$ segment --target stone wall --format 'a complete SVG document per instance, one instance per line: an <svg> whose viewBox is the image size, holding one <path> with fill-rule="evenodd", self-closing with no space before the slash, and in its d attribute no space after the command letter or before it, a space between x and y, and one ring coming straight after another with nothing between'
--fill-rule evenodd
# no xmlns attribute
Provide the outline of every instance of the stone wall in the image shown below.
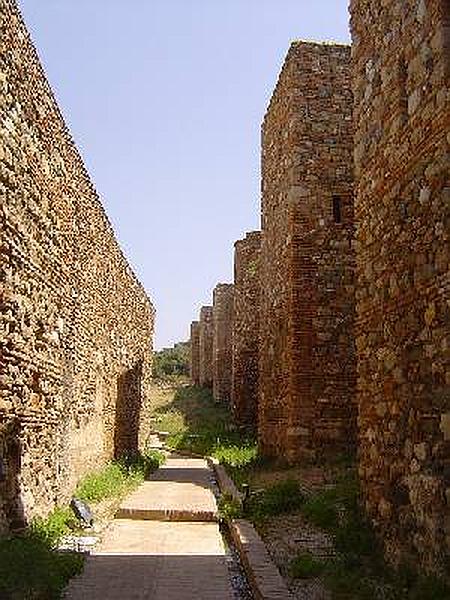
<svg viewBox="0 0 450 600"><path fill-rule="evenodd" d="M230 402L231 394L232 366L232 344L234 288L233 284L219 284L214 288L213 295L213 315L214 325L213 348L213 395L215 400L219 402Z"/></svg>
<svg viewBox="0 0 450 600"><path fill-rule="evenodd" d="M262 135L262 179L261 322L259 435L261 448L265 454L283 457L291 461L323 452L345 450L353 443L355 436L356 406L354 401L355 383L355 353L353 344L354 272L352 176L352 98L350 78L350 48L346 46L301 42L296 42L291 45L263 124Z"/></svg>
<svg viewBox="0 0 450 600"><path fill-rule="evenodd" d="M0 51L0 279L1 283L0 426L0 528L25 521L32 515L45 514L58 502L66 502L80 476L121 452L135 450L142 444L148 407L148 385L151 369L154 310L143 289L131 271L115 239L113 231L61 115L20 15L13 0L0 0L0 24L2 33Z"/></svg>
<svg viewBox="0 0 450 600"><path fill-rule="evenodd" d="M199 382L200 386L212 388L213 382L213 337L214 333L213 318L213 308L210 306L203 306L200 311L199 342Z"/></svg>
<svg viewBox="0 0 450 600"><path fill-rule="evenodd" d="M385 544L387 554L395 564L410 558L429 570L441 569L450 549L450 257L450 161L449 157L450 105L449 85L450 63L450 4L448 0L392 1L388 4L367 0L351 0L354 67L356 192L356 218L358 222L357 308L358 388L360 442L360 472L367 511Z"/></svg>
<svg viewBox="0 0 450 600"><path fill-rule="evenodd" d="M193 385L200 385L200 324L197 320L191 323L190 332L190 378Z"/></svg>
<svg viewBox="0 0 450 600"><path fill-rule="evenodd" d="M260 262L261 232L255 231L247 234L245 238L235 243L234 264L234 304L232 362L232 407L234 418L237 424L255 429L257 424L258 394L259 329L260 287Z"/></svg>

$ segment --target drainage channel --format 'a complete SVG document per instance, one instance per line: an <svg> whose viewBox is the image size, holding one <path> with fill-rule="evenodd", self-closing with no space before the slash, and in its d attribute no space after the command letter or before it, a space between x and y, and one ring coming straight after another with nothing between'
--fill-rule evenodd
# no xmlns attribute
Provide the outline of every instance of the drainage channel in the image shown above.
<svg viewBox="0 0 450 600"><path fill-rule="evenodd" d="M220 530L226 553L225 557L230 579L233 595L233 600L255 600L253 595L238 551L233 541L226 523L222 522L220 525ZM218 504L221 494L217 480L212 470L210 480L213 493Z"/></svg>
<svg viewBox="0 0 450 600"><path fill-rule="evenodd" d="M252 593L238 552L231 539L231 537L227 531L221 531L226 550L226 560L232 588L234 600L254 600L254 597Z"/></svg>

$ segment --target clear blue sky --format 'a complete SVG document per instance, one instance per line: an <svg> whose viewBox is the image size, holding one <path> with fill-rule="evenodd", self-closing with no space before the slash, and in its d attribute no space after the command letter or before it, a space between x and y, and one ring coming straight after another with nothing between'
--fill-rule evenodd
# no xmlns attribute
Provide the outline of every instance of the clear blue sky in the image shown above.
<svg viewBox="0 0 450 600"><path fill-rule="evenodd" d="M347 0L137 0L18 0L62 110L129 261L151 297L157 309L156 348L188 338L190 321L196 318L201 305L211 303L211 292L216 283L232 281L233 243L248 231L259 227L259 166L260 124L290 42L294 39L349 41Z"/></svg>

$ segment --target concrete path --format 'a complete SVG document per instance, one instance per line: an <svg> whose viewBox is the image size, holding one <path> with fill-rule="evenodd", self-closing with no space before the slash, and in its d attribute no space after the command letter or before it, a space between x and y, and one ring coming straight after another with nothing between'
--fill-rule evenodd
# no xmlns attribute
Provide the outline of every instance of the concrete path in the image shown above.
<svg viewBox="0 0 450 600"><path fill-rule="evenodd" d="M83 574L71 581L66 594L67 600L228 600L233 599L222 539L216 522L217 510L215 499L211 490L212 474L205 461L199 459L169 458L164 466L124 501L115 520L106 533L101 545L96 552L88 557Z"/></svg>

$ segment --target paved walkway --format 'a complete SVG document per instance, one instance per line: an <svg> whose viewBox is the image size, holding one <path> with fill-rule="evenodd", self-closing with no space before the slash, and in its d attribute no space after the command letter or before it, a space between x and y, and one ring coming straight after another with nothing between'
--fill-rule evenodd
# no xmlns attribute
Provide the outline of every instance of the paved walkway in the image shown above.
<svg viewBox="0 0 450 600"><path fill-rule="evenodd" d="M81 576L72 580L67 591L66 600L232 600L232 594L225 557L225 551L216 520L217 510L215 499L211 490L212 474L206 462L200 459L169 458L164 466L124 501L115 520L106 533L99 549L87 559L85 569Z"/></svg>

